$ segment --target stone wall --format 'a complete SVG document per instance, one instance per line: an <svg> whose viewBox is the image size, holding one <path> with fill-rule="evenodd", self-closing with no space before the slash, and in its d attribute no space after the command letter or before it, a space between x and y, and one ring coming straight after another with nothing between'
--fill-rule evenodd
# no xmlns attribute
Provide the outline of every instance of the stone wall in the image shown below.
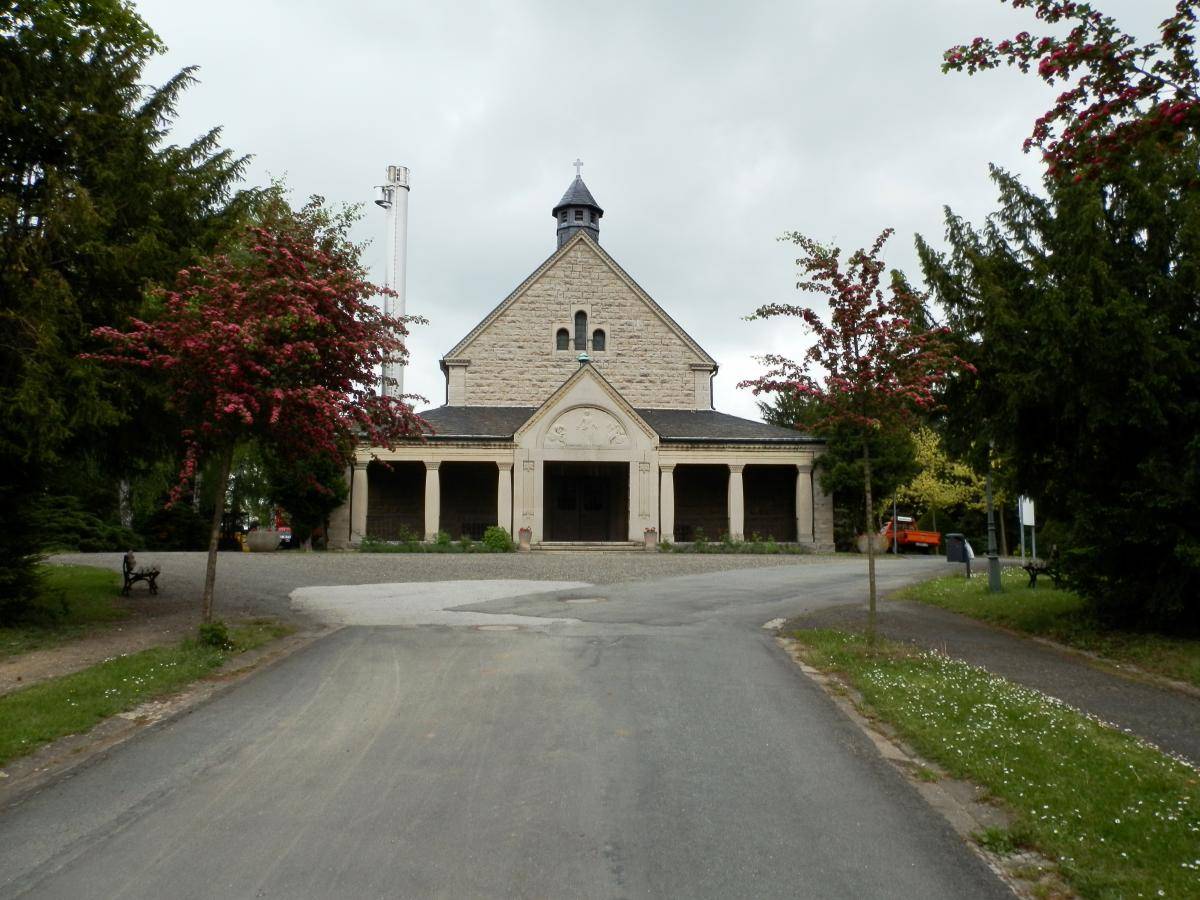
<svg viewBox="0 0 1200 900"><path fill-rule="evenodd" d="M706 363L586 242L580 241L533 283L481 333L457 354L468 361L461 398L452 390L451 401L467 405L540 406L578 367L573 339L568 350L556 350L555 333L563 327L574 337L573 317L579 309L588 313L588 337L597 329L605 330L606 350L588 349L594 367L635 407L670 408L696 408L698 395L693 365Z"/></svg>

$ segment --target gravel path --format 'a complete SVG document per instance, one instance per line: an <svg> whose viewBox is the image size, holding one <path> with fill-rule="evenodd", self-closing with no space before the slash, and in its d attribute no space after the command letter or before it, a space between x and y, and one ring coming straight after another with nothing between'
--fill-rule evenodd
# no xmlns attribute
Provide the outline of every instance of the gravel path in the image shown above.
<svg viewBox="0 0 1200 900"><path fill-rule="evenodd" d="M725 571L829 562L830 556L777 555L773 556L665 554L635 551L615 552L546 552L503 554L292 553L221 553L218 560L216 615L228 617L252 615L293 616L288 597L297 587L502 579L607 584ZM145 553L138 554L138 565L158 565L162 570L157 598L134 588L135 602L191 608L198 602L204 581L205 553ZM120 571L121 554L65 554L52 557L49 562L97 566Z"/></svg>

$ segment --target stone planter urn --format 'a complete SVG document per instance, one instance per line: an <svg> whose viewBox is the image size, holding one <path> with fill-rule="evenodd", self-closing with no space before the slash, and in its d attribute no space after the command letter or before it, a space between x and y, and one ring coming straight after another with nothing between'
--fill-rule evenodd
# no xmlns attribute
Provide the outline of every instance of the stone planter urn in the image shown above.
<svg viewBox="0 0 1200 900"><path fill-rule="evenodd" d="M274 530L256 530L248 532L245 536L246 545L251 552L273 552L279 548L281 537L279 532Z"/></svg>
<svg viewBox="0 0 1200 900"><path fill-rule="evenodd" d="M532 530L528 527L521 527L518 531L518 551L529 551L531 547Z"/></svg>
<svg viewBox="0 0 1200 900"><path fill-rule="evenodd" d="M867 554L867 539L870 538L873 544L875 553L880 554L887 552L889 544L889 539L884 535L876 533L870 535L864 534L859 534L856 538L856 548L860 553Z"/></svg>
<svg viewBox="0 0 1200 900"><path fill-rule="evenodd" d="M656 551L658 544L658 534L657 529L653 527L645 528L644 535L644 541L645 549L651 551Z"/></svg>

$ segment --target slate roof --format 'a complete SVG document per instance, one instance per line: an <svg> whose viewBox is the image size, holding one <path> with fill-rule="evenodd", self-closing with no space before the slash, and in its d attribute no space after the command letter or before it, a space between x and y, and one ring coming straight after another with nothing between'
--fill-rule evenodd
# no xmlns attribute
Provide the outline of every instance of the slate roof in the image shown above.
<svg viewBox="0 0 1200 900"><path fill-rule="evenodd" d="M582 180L578 174L552 212L556 216L562 208L570 206L589 206L594 208L603 216L603 211L599 206Z"/></svg>
<svg viewBox="0 0 1200 900"><path fill-rule="evenodd" d="M714 410L660 409L640 409L636 411L659 435L662 442L763 443L810 443L818 440L812 436L792 429L779 427L722 413Z"/></svg>
<svg viewBox="0 0 1200 900"><path fill-rule="evenodd" d="M665 443L810 443L818 439L801 432L749 420L711 410L651 409L635 409ZM418 413L436 430L431 440L510 440L515 433L537 410L533 407L443 406Z"/></svg>
<svg viewBox="0 0 1200 900"><path fill-rule="evenodd" d="M448 406L417 412L436 430L433 439L471 439L475 440L498 439L511 439L516 430L534 414L536 407L449 406Z"/></svg>

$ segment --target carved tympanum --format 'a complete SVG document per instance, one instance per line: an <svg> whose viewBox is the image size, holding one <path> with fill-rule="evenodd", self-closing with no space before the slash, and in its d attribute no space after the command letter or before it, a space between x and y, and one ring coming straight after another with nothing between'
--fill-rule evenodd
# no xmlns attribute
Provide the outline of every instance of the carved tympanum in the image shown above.
<svg viewBox="0 0 1200 900"><path fill-rule="evenodd" d="M622 448L628 445L629 439L625 429L618 420L604 410L593 407L582 407L569 410L558 417L546 433L543 445L548 448Z"/></svg>

